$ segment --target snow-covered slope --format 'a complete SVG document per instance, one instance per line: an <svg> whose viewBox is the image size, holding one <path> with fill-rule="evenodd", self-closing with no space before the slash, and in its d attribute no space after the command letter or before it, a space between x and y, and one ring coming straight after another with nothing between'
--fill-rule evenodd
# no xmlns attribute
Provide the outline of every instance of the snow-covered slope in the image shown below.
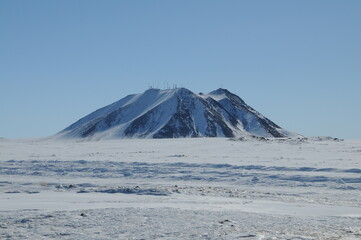
<svg viewBox="0 0 361 240"><path fill-rule="evenodd" d="M91 137L95 139L112 138L167 138L190 137L232 137L250 135L254 135L264 137L293 137L297 135L281 128L246 104L242 99L225 89L219 89L208 94L196 94L185 88L178 88L165 90L155 89L150 89L140 94L130 95L112 104L98 110L86 116L57 134L56 137L73 137L80 138Z"/></svg>

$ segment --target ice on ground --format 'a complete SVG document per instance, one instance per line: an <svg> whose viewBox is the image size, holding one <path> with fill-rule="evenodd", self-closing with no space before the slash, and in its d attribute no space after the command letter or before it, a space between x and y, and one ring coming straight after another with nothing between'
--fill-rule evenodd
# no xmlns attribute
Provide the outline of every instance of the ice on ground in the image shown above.
<svg viewBox="0 0 361 240"><path fill-rule="evenodd" d="M329 138L269 140L255 139L219 139L202 138L198 139L126 140L113 140L93 142L59 141L50 141L42 139L14 140L0 139L0 239L216 239L361 239L361 141L338 141Z"/></svg>

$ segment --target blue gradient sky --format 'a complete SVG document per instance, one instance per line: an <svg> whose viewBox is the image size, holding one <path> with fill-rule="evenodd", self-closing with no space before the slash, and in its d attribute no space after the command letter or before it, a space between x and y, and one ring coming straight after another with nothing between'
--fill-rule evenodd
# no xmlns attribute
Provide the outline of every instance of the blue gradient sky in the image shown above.
<svg viewBox="0 0 361 240"><path fill-rule="evenodd" d="M1 0L0 5L0 137L15 138L49 136L61 130L85 115L130 94L142 92L150 85L161 88L167 83L185 87L196 92L209 92L222 86L238 95L254 108L284 128L307 136L324 135L345 138L361 138L361 0L332 1L326 0L224 1L200 0L108 1L76 0L55 1Z"/></svg>

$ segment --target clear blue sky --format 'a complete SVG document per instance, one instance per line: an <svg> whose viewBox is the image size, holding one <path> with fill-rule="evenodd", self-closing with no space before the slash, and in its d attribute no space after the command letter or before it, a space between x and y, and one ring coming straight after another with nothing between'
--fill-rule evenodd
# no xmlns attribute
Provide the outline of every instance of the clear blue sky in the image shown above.
<svg viewBox="0 0 361 240"><path fill-rule="evenodd" d="M130 94L142 92L151 84L162 89L165 83L177 84L196 92L209 92L222 86L238 95L254 108L284 128L308 136L323 135L361 140L361 0L276 0L272 1L192 0L115 1L71 0L54 1L42 0L0 0L0 137L15 138L48 136L56 133L87 114Z"/></svg>

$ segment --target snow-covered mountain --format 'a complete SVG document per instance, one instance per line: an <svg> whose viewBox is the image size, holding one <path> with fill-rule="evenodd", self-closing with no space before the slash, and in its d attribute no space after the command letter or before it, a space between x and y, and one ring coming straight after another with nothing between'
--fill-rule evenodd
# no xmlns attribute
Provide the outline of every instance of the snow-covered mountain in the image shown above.
<svg viewBox="0 0 361 240"><path fill-rule="evenodd" d="M90 137L95 139L112 138L168 138L191 137L235 137L249 135L253 135L263 137L294 137L298 135L283 129L246 104L241 98L225 89L221 89L205 94L197 94L185 88L178 88L169 90L151 89L139 94L130 95L112 104L97 110L74 123L56 135L58 137L70 137L81 138Z"/></svg>

